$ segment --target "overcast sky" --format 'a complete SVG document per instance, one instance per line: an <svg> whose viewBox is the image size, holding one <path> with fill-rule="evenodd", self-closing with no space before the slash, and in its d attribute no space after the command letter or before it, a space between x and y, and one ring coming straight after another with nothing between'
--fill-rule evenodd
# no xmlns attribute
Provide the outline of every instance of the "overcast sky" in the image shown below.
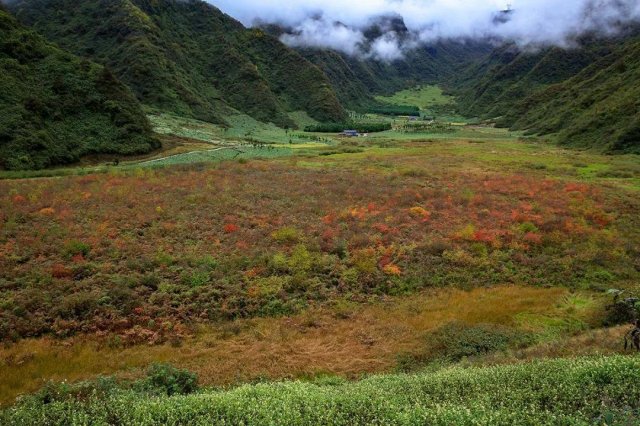
<svg viewBox="0 0 640 426"><path fill-rule="evenodd" d="M441 37L455 38L462 37L497 36L513 40L522 45L538 45L545 44L568 45L572 35L593 29L607 33L614 31L617 24L640 18L640 0L514 0L510 2L514 11L510 22L497 26L493 23L494 13L507 7L508 2L498 0L252 0L207 0L249 27L257 19L272 23L283 23L296 29L295 36L284 36L283 41L290 45L302 45L334 48L350 54L359 54L363 36L361 31L373 17L385 14L399 14L413 34L411 42L399 41L394 33L388 33L375 42L371 55L384 59L393 59L402 55L402 51ZM336 25L337 21L346 25Z"/></svg>

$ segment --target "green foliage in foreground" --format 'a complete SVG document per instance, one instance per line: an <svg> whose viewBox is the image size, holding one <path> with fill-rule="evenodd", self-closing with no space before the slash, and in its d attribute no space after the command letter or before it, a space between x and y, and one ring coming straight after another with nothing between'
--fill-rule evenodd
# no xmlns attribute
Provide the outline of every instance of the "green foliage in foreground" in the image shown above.
<svg viewBox="0 0 640 426"><path fill-rule="evenodd" d="M306 126L304 130L306 132L335 133L342 132L343 130L352 129L362 133L368 133L388 131L392 129L392 123L360 123L348 122L346 123L323 123L315 125Z"/></svg>
<svg viewBox="0 0 640 426"><path fill-rule="evenodd" d="M616 356L565 360L539 361L522 365L485 368L447 368L437 372L406 375L375 376L352 384L338 379L313 383L294 382L271 384L247 385L228 391L209 391L183 396L161 396L129 390L116 390L101 396L83 398L79 400L53 401L47 404L35 398L29 398L0 415L0 423L10 425L41 424L46 425L117 424L164 425L188 424L193 425L264 425L268 424L305 425L542 425L636 424L639 419L640 389L634 385L640 378L640 358Z"/></svg>
<svg viewBox="0 0 640 426"><path fill-rule="evenodd" d="M0 169L37 169L55 165L75 162L86 154L116 154L121 155L145 153L159 146L159 142L151 136L151 128L143 112L131 92L106 69L96 64L66 53L47 42L35 33L22 27L6 12L0 9Z"/></svg>

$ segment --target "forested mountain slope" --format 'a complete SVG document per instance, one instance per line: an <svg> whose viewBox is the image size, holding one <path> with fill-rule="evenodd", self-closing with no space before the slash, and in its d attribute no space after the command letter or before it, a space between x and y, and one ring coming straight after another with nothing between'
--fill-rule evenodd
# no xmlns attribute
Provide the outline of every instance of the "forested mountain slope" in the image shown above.
<svg viewBox="0 0 640 426"><path fill-rule="evenodd" d="M630 29L623 34L613 38L583 37L575 47L564 49L556 47L534 52L520 50L511 45L499 47L486 59L470 67L462 74L448 83L451 90L458 95L459 107L466 115L496 118L499 125L543 135L555 134L561 144L610 152L640 152L640 61L640 40L637 29Z"/></svg>
<svg viewBox="0 0 640 426"><path fill-rule="evenodd" d="M78 161L82 156L90 154L128 154L145 153L159 146L159 142L151 135L150 126L133 94L106 69L92 62L78 58L57 48L32 31L23 27L0 6L0 169L20 169L41 168Z"/></svg>
<svg viewBox="0 0 640 426"><path fill-rule="evenodd" d="M207 3L197 0L93 0L78 2L74 0L19 0L11 6L21 20L64 48L108 66L129 86L143 103L165 110L217 123L224 123L224 116L236 109L262 121L275 123L281 126L293 126L286 112L302 109L318 121L339 121L345 117L345 112L322 72L295 52L262 31L247 29L238 22Z"/></svg>

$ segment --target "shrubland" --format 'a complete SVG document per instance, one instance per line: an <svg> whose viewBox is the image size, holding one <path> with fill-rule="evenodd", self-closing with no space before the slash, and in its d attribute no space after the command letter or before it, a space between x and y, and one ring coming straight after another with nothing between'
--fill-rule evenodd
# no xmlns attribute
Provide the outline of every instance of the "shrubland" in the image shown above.
<svg viewBox="0 0 640 426"><path fill-rule="evenodd" d="M545 176L549 169L486 171L464 162L469 149L489 154L492 145L450 144L451 151L440 156L424 155L434 147L415 143L397 150L385 148L353 154L338 154L324 159L261 161L126 171L56 179L0 181L1 243L0 250L2 306L0 313L0 335L6 340L50 334L62 337L80 333L117 334L130 343L165 340L170 336L188 334L194 324L251 317L289 315L311 306L347 298L360 302L384 295L401 295L428 288L457 286L463 288L510 283L540 286L561 286L598 291L629 286L638 278L637 200L631 192L566 176L560 179Z"/></svg>

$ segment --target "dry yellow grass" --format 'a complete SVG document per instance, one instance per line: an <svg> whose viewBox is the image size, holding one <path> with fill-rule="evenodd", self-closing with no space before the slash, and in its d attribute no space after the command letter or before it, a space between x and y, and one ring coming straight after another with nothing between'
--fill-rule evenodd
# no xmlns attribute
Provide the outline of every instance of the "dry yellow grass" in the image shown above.
<svg viewBox="0 0 640 426"><path fill-rule="evenodd" d="M79 380L102 375L136 376L141 368L153 362L170 362L197 372L205 385L225 385L264 378L275 379L313 376L324 373L355 377L363 373L384 372L394 369L398 354L419 351L424 342L424 334L453 320L470 324L489 323L521 326L521 316L537 318L585 320L594 315L591 311L596 305L589 295L572 296L567 289L553 288L549 289L514 286L501 286L493 288L479 288L468 292L460 290L439 290L403 298L389 299L378 304L335 310L312 310L291 318L245 320L205 329L179 347L163 346L140 346L124 349L110 348L98 342L78 339L61 342L50 339L25 340L0 350L0 403L10 403L18 395L36 390L49 380ZM572 345L563 349L548 348L548 354L571 352ZM531 351L543 355L545 351L542 346ZM577 296L582 301L577 309L573 301ZM545 326L543 321L533 327Z"/></svg>

